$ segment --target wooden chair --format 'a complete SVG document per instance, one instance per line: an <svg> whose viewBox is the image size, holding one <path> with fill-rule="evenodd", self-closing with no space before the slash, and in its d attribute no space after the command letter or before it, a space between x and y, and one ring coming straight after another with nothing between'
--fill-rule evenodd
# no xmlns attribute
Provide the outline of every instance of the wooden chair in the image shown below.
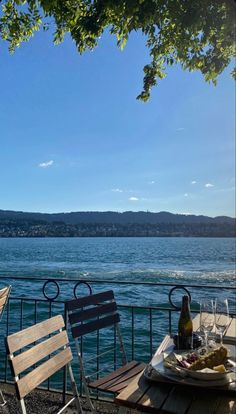
<svg viewBox="0 0 236 414"><path fill-rule="evenodd" d="M6 339L6 345L12 372L14 378L17 396L20 403L22 413L26 414L26 409L24 399L29 393L63 367L68 366L73 393L73 397L58 413L62 413L72 401L75 401L77 412L82 414L78 393L70 363L73 359L71 350L68 344L68 339L67 332L63 329L65 324L62 316L58 315L8 336Z"/></svg>
<svg viewBox="0 0 236 414"><path fill-rule="evenodd" d="M0 290L0 322L5 308L7 304L8 300L11 290L11 285L5 287L1 289Z"/></svg>
<svg viewBox="0 0 236 414"><path fill-rule="evenodd" d="M4 311L5 307L6 307L11 290L11 285L5 287L1 289L0 290L0 321L1 321ZM0 391L0 406L4 406L6 403L6 401L1 390Z"/></svg>
<svg viewBox="0 0 236 414"><path fill-rule="evenodd" d="M72 335L75 341L79 362L82 382L89 407L92 413L96 413L94 406L90 397L89 388L99 391L111 393L115 395L120 392L131 382L133 378L145 368L146 364L135 361L128 362L127 359L121 334L119 326L120 317L117 311L117 305L115 301L113 291L107 291L102 293L94 294L72 300L66 302L66 309L71 328ZM94 357L89 358L90 364L93 359L98 362L101 355L109 354L111 355L117 350L116 341L116 335L118 340L117 344L119 347L122 360L122 366L115 370L113 364L113 371L101 378L97 377L100 372L99 368L96 373L97 379L91 383L91 379L87 374L87 369L85 369L85 363L83 355L81 351L81 344L79 344L79 339L90 333L97 331L98 337L100 334L100 330L113 326L115 333L107 334L106 339L114 338L116 344L111 348L107 348ZM100 351L98 343L96 351ZM93 337L93 342L97 340Z"/></svg>

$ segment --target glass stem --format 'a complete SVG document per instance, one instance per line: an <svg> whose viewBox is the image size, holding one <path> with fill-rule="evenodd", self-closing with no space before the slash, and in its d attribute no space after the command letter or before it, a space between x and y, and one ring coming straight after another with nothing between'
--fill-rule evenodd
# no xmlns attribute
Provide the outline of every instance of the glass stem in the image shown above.
<svg viewBox="0 0 236 414"><path fill-rule="evenodd" d="M204 332L205 336L205 345L207 349L208 346L208 332L206 331Z"/></svg>
<svg viewBox="0 0 236 414"><path fill-rule="evenodd" d="M223 343L223 332L220 332L220 344L222 347Z"/></svg>

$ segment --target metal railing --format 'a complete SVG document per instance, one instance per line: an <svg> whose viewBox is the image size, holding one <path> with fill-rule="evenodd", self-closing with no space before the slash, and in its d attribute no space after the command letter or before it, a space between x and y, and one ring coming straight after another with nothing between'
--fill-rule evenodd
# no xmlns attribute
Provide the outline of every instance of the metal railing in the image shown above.
<svg viewBox="0 0 236 414"><path fill-rule="evenodd" d="M223 292L231 301L231 315L235 316L234 302L236 291L236 286L184 284L141 282L132 282L126 281L74 279L59 278L55 279L24 277L5 277L0 277L1 284L12 284L12 293L0 326L1 330L0 343L0 381L11 382L12 379L5 352L4 337L57 314L63 314L67 324L64 304L66 300L76 297L111 289L114 290L121 317L121 325L126 351L129 359L135 359L148 362L159 344L167 333L172 333L177 324L180 306L180 299L183 293L189 295L191 303L191 310L194 314L199 311L198 299L205 295L215 297ZM49 380L44 384L48 390L57 390L65 394L67 390L67 376L65 370L62 376L57 376L53 381ZM89 354L95 353L99 346L98 341L98 335L87 344L82 343L82 349ZM110 356L115 367L117 363L117 355ZM80 382L80 376L77 369L76 381ZM115 332L113 341L116 342ZM73 342L70 337L73 351ZM107 338L103 341L106 345ZM76 358L74 364L77 364Z"/></svg>

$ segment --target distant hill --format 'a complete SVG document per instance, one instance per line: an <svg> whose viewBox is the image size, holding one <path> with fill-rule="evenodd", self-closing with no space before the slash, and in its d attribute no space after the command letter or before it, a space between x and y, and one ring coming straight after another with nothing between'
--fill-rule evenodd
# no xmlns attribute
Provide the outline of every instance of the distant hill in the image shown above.
<svg viewBox="0 0 236 414"><path fill-rule="evenodd" d="M145 211L135 212L130 211L122 212L115 212L111 211L101 212L92 211L88 212L53 213L52 214L44 213L25 212L16 211L0 210L0 220L7 220L47 222L48 223L58 222L75 225L78 224L90 223L97 224L120 224L124 225L129 224L202 224L224 224L235 225L235 218L225 216L211 217L200 215L193 215L175 214L168 212L143 212Z"/></svg>
<svg viewBox="0 0 236 414"><path fill-rule="evenodd" d="M152 213L150 212L132 212L128 211L123 213L113 212L77 212L52 214L20 212L0 210L0 237L235 237L235 219L228 217L214 217L174 214L167 212Z"/></svg>

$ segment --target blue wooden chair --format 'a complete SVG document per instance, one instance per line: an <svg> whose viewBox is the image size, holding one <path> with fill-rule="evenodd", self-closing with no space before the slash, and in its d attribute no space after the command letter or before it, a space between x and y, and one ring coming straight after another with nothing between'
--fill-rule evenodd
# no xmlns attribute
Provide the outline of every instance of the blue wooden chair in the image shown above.
<svg viewBox="0 0 236 414"><path fill-rule="evenodd" d="M113 291L112 290L104 292L90 295L71 300L66 302L66 309L71 327L72 335L75 341L76 348L79 361L82 382L89 407L92 413L97 414L90 396L89 388L104 393L109 393L114 396L121 392L146 366L144 363L135 361L128 362L122 337L119 325L120 319ZM101 337L101 331L107 329L104 334L106 344L104 348L99 346L99 338L97 344L96 355L90 355L86 361L81 349L81 338L88 334L93 334L92 342L96 344L96 333L98 338ZM111 362L114 354L119 353L121 361L120 366L114 370L114 363L108 373L101 375L102 369L99 362L105 355L109 355ZM96 375L97 379L93 380L87 371L88 364L96 367L96 371L92 374Z"/></svg>

